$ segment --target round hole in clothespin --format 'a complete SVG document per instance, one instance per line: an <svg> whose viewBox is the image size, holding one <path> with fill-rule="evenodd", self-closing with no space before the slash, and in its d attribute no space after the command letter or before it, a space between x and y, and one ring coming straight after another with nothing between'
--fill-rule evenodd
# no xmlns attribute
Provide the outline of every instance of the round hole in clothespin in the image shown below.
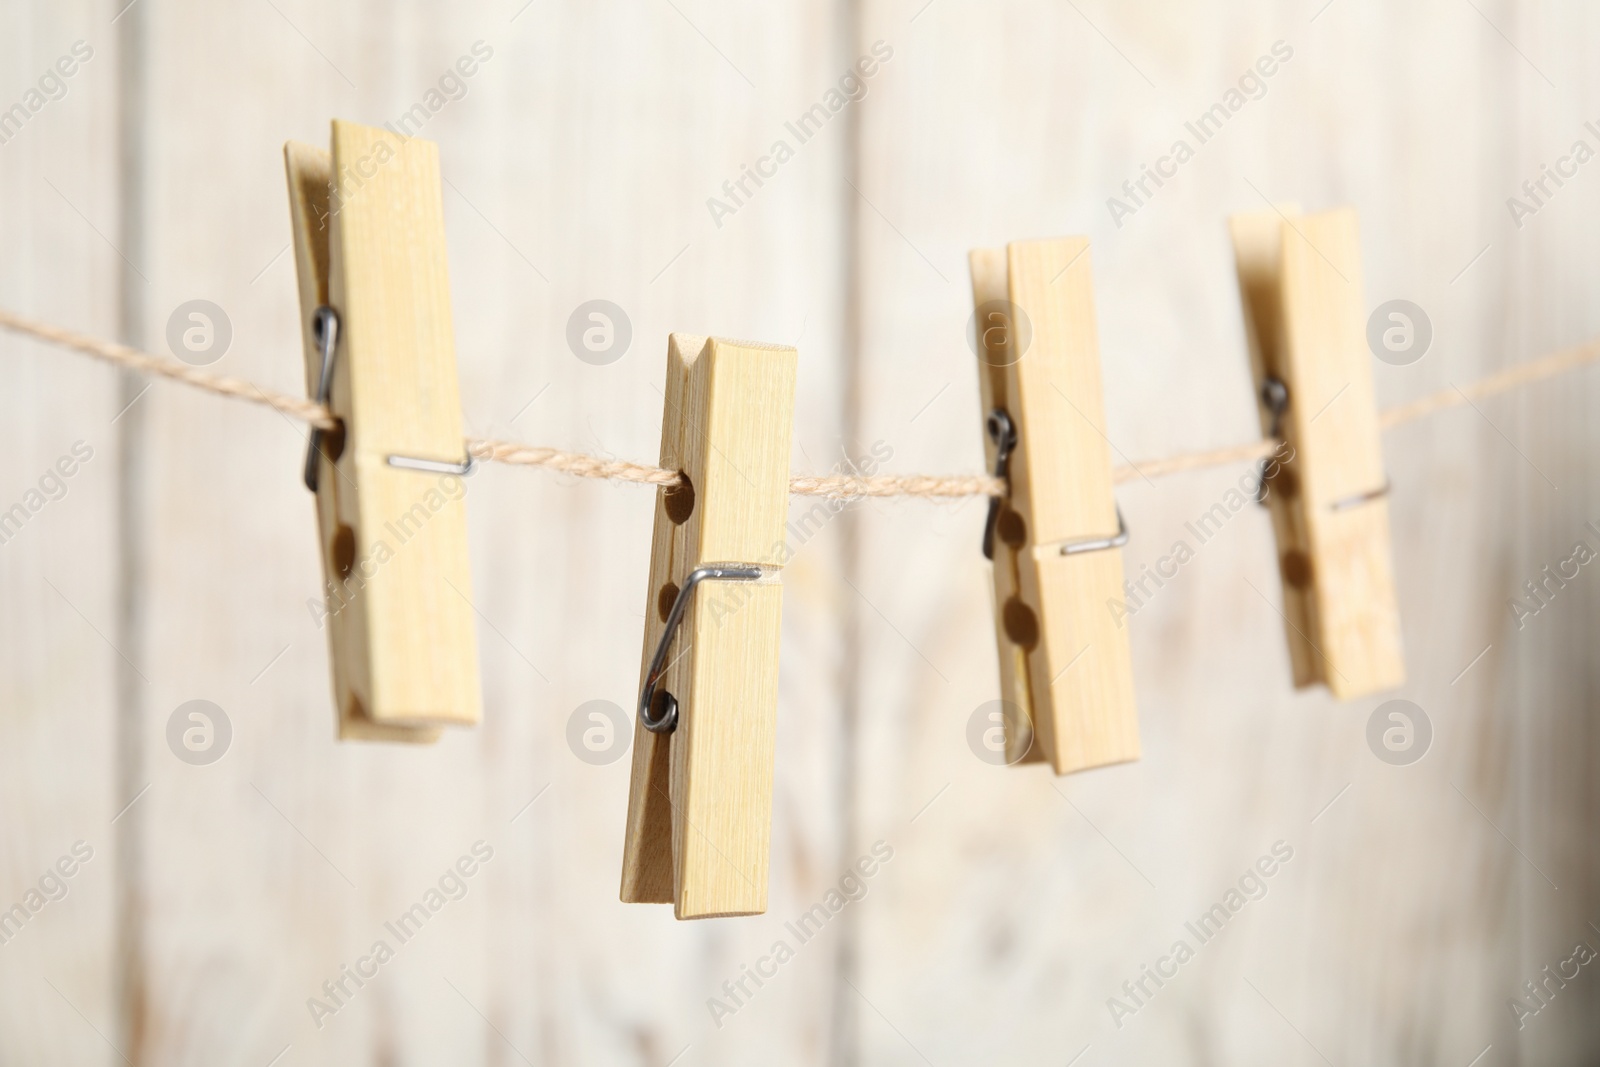
<svg viewBox="0 0 1600 1067"><path fill-rule="evenodd" d="M331 547L331 560L334 569L342 580L348 579L354 567L356 551L356 541L353 529L347 525L341 524L335 532Z"/></svg>
<svg viewBox="0 0 1600 1067"><path fill-rule="evenodd" d="M662 622L666 622L679 593L679 587L674 583L668 582L661 589L657 599L658 616Z"/></svg>
<svg viewBox="0 0 1600 1067"><path fill-rule="evenodd" d="M667 517L675 524L681 525L689 519L694 510L695 498L694 486L685 472L679 471L679 485L668 487L664 492L663 502Z"/></svg>
<svg viewBox="0 0 1600 1067"><path fill-rule="evenodd" d="M1279 492L1286 500L1292 500L1297 496L1299 491L1298 478L1294 471L1280 463L1275 470L1266 478L1266 483L1270 491Z"/></svg>
<svg viewBox="0 0 1600 1067"><path fill-rule="evenodd" d="M327 457L330 462L337 462L342 455L346 440L346 431L344 419L337 419L334 428L322 432L319 443L320 450Z"/></svg>
<svg viewBox="0 0 1600 1067"><path fill-rule="evenodd" d="M1026 522L1020 513L1009 507L1004 507L997 520L996 533L1002 542L1013 548L1019 547L1025 543L1027 534Z"/></svg>
<svg viewBox="0 0 1600 1067"><path fill-rule="evenodd" d="M1037 645L1039 638L1039 628L1036 614L1029 606L1016 597L1012 597L1006 603L1002 612L1002 626L1008 638L1018 645L1030 650Z"/></svg>
<svg viewBox="0 0 1600 1067"><path fill-rule="evenodd" d="M1310 559L1303 551L1292 550L1283 554L1281 561L1281 570L1285 582L1293 588L1302 589L1309 587L1312 581L1312 565Z"/></svg>

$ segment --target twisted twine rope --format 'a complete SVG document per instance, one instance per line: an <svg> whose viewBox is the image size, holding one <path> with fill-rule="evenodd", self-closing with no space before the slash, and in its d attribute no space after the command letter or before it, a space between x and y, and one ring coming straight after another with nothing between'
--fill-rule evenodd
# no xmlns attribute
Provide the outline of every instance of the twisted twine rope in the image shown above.
<svg viewBox="0 0 1600 1067"><path fill-rule="evenodd" d="M338 424L331 411L309 399L278 393L239 379L209 374L179 362L48 324L0 309L0 328L89 355L109 363L154 376L165 377L220 396L261 404L320 428L332 429ZM1500 372L1463 387L1456 386L1380 412L1379 425L1384 430L1600 361L1600 340L1594 340ZM985 474L945 476L914 475L790 477L790 493L843 499L901 496L940 498L1003 495L1005 481ZM679 473L648 465L494 439L467 438L465 447L479 459L554 470L580 477L669 486L679 484ZM1113 471L1113 484L1265 458L1277 447L1277 440L1265 439L1246 444L1117 466Z"/></svg>
<svg viewBox="0 0 1600 1067"><path fill-rule="evenodd" d="M124 345L95 338L0 309L0 327L146 374L171 379L222 396L263 404L325 430L335 429L338 423L330 411L311 400L276 393L239 379L209 374L168 358L158 357Z"/></svg>

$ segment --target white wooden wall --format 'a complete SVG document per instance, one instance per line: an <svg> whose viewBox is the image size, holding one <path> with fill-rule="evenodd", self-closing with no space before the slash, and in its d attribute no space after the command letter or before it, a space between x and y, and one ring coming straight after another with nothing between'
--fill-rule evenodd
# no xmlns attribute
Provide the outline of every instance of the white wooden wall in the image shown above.
<svg viewBox="0 0 1600 1067"><path fill-rule="evenodd" d="M0 552L0 908L20 900L78 840L94 855L0 953L0 1063L277 1064L1193 1063L1568 1064L1600 1058L1600 968L1590 965L1519 1031L1506 1001L1582 939L1600 949L1595 630L1600 583L1587 569L1520 631L1505 603L1597 521L1593 370L1392 431L1385 439L1412 700L1432 718L1433 749L1408 768L1379 763L1364 741L1375 698L1346 705L1289 687L1269 523L1251 507L1131 621L1144 753L1140 763L1068 777L980 763L965 742L969 716L997 690L980 502L880 501L854 507L808 539L787 571L770 910L763 918L676 924L668 910L616 902L628 760L592 767L567 749L567 717L591 698L632 707L652 514L649 491L496 466L474 477L468 495L486 720L430 749L333 743L325 642L305 604L321 586L311 500L299 483L303 428L265 409L243 408L3 337L1 511L81 439L94 455ZM1127 460L1237 443L1256 433L1225 216L1275 199L1360 209L1368 306L1402 296L1428 311L1436 339L1421 363L1375 367L1381 404L1394 404L1596 336L1600 164L1588 165L1518 230L1504 200L1600 121L1599 20L1585 5L1496 2L1145 4L866 0L745 5L699 0L322 5L303 0L66 0L0 9L0 108L15 102L79 39L95 54L0 152L0 306L162 352L171 310L200 297L226 309L235 338L215 370L291 392L302 387L281 143L327 141L328 119L394 120L480 39L494 54L420 133L441 143L465 420L472 432L654 461L667 331L700 331L799 345L794 470L821 473L879 447L893 472L970 472L982 463L965 251L1014 239L1085 232L1091 237L1110 438ZM1295 854L1254 902L1119 1029L1105 1005L1279 839ZM1294 56L1148 205L1116 227L1104 203L1280 39ZM480 839L494 859L334 1016L315 1026L305 1004ZM894 50L866 90L720 227L705 206L879 40ZM1158 557L1243 471L1223 469L1123 487L1130 572ZM719 1027L706 1007L880 840L893 852L866 890ZM625 308L635 339L620 362L591 367L566 348L567 316L595 297ZM224 759L196 768L167 750L167 717L191 698L217 702L235 731Z"/></svg>

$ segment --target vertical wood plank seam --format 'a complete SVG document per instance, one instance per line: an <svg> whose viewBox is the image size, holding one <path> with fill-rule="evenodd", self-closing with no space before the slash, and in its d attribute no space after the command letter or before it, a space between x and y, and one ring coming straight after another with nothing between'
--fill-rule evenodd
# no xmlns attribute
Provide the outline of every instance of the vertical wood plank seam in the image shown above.
<svg viewBox="0 0 1600 1067"><path fill-rule="evenodd" d="M841 318L840 354L844 387L840 423L845 446L857 441L863 428L862 304L859 287L863 276L859 192L862 183L860 114L866 99L857 106L845 109L840 165L845 185L839 202ZM839 787L837 796L838 847L836 870L844 870L858 854L860 726L863 620L859 596L842 601L841 635ZM829 1026L829 1062L837 1067L855 1067L859 1062L859 1013L853 986L859 985L859 925L857 912L846 908L837 944ZM859 509L846 509L840 517L841 572L851 586L859 589L865 560ZM839 0L835 14L838 51L848 63L860 54L864 39L862 0Z"/></svg>
<svg viewBox="0 0 1600 1067"><path fill-rule="evenodd" d="M119 377L119 408L124 411L116 426L117 472L116 647L125 654L115 658L115 801L122 804L142 790L147 769L143 725L145 699L140 676L127 659L144 662L143 626L146 587L144 514L147 496L148 439L144 407L132 403L144 386L138 374L124 370ZM114 843L114 996L117 1012L118 1049L133 1067L143 1066L148 1003L144 886L144 809L136 805L116 821ZM133 263L149 263L146 189L147 169L147 5L134 5L118 17L118 231L120 252ZM147 295L137 274L118 263L118 331L127 343L138 346L145 341ZM102 6L111 18L119 3Z"/></svg>

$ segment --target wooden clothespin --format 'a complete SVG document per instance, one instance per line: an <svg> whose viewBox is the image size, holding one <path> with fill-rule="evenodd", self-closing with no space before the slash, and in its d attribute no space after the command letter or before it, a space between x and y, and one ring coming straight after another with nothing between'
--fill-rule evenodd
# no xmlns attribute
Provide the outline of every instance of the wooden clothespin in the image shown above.
<svg viewBox="0 0 1600 1067"><path fill-rule="evenodd" d="M1006 248L970 252L986 452L992 470L1007 481L1007 496L992 501L984 538L984 553L993 560L995 615L1003 699L1017 710L1005 722L1007 762L1049 761L1057 774L1136 759L1140 754L1128 634L1108 605L1124 596L1121 550L1128 536L1113 496L1108 442L1106 436L1087 238L1014 242Z"/></svg>
<svg viewBox="0 0 1600 1067"><path fill-rule="evenodd" d="M785 541L796 349L673 333L669 345L660 466L683 473L683 485L658 491L621 886L623 902L673 902L677 919L762 913L766 907L781 612L779 569L789 556Z"/></svg>
<svg viewBox="0 0 1600 1067"><path fill-rule="evenodd" d="M332 153L291 141L285 147L302 321L307 388L341 420L335 432L313 431L304 479L315 494L326 585L326 611L318 621L328 629L340 738L433 742L441 725L475 724L480 717L480 693L462 481L474 465L464 453L450 303L437 148L433 143L336 120L332 129Z"/></svg>
<svg viewBox="0 0 1600 1067"><path fill-rule="evenodd" d="M1399 686L1405 679L1401 634L1392 563L1385 474L1369 355L1365 340L1359 239L1356 213L1350 207L1310 216L1291 204L1280 209L1232 216L1230 223L1262 430L1286 443L1263 467L1264 493L1271 511L1279 555L1286 634L1296 688L1322 682L1340 699L1351 699Z"/></svg>

